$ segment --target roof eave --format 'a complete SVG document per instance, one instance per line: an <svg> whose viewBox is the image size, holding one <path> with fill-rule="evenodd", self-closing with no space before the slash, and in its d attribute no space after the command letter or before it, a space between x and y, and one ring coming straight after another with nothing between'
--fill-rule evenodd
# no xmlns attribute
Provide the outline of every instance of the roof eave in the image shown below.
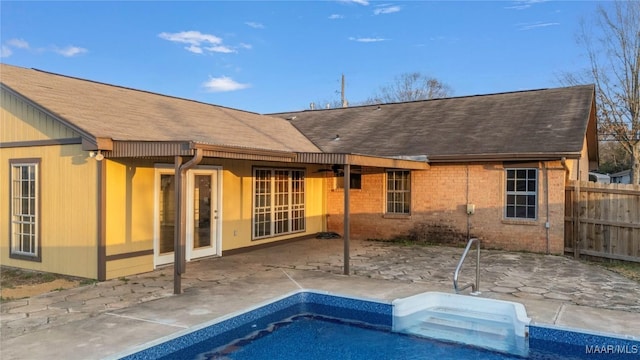
<svg viewBox="0 0 640 360"><path fill-rule="evenodd" d="M506 161L534 161L547 160L545 161L559 160L563 158L574 159L579 159L581 155L580 152L558 152L554 153L513 153L491 154L466 154L444 155L429 155L428 158L430 163L445 163L468 162Z"/></svg>
<svg viewBox="0 0 640 360"><path fill-rule="evenodd" d="M335 164L342 165L352 165L367 166L385 168L390 168L416 170L426 170L430 167L427 161L422 161L378 156L348 153L327 153L299 152L296 157L296 162L301 163L320 164L331 165Z"/></svg>
<svg viewBox="0 0 640 360"><path fill-rule="evenodd" d="M103 155L108 158L145 158L175 156L193 156L195 149L202 149L204 157L222 158L243 160L293 162L296 156L294 152L263 149L253 149L233 146L229 146L206 144L188 140L178 140L174 141L113 141L111 150Z"/></svg>

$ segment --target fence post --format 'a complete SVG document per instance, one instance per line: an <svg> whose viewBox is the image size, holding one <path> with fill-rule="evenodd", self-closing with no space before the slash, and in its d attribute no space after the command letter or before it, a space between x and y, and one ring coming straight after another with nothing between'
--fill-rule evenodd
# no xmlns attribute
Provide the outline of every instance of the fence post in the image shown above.
<svg viewBox="0 0 640 360"><path fill-rule="evenodd" d="M580 254L579 249L581 237L580 239L580 180L576 180L574 188L573 209L573 227L574 225L573 234L573 242L574 258L579 258Z"/></svg>

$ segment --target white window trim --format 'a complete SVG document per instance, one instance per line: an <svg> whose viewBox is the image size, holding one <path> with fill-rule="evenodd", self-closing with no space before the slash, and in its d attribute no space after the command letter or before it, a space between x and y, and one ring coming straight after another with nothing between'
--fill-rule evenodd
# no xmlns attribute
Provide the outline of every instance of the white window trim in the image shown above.
<svg viewBox="0 0 640 360"><path fill-rule="evenodd" d="M412 188L413 188L411 172L410 170L398 169L387 169L385 173L385 180L384 187L385 195L384 210L384 214L389 215L411 215L412 201ZM409 189L404 191L394 191L397 192L409 193L409 199L408 204L409 212L390 212L388 204L390 191L388 187L389 173L393 172L404 172L408 173L409 179Z"/></svg>
<svg viewBox="0 0 640 360"><path fill-rule="evenodd" d="M40 159L16 159L10 161L10 217L10 257L26 260L37 261L41 261L40 216ZM17 168L21 169L24 166L34 167L34 196L33 222L28 222L15 220L16 215L15 200L22 202L25 194L16 195L14 183L16 179L14 175ZM21 245L15 237L17 231L16 227L26 223L30 224L34 238L33 248L31 252L21 250Z"/></svg>
<svg viewBox="0 0 640 360"><path fill-rule="evenodd" d="M539 172L537 168L525 167L519 167L517 168L505 168L504 174L505 178L505 188L504 211L504 219L511 221L538 221L539 203ZM532 218L528 217L519 217L514 215L510 217L507 213L508 203L508 195L522 195L526 196L533 195L535 196L535 217ZM516 171L518 170L526 170L524 171L535 170L536 172L536 188L535 192L527 191L518 191L514 189L514 191L508 191L507 187L508 185L508 178L507 171Z"/></svg>
<svg viewBox="0 0 640 360"><path fill-rule="evenodd" d="M307 200L306 169L288 168L253 167L252 190L252 219L251 232L252 240L259 240L281 236L289 234L306 232ZM262 236L256 236L255 230L256 222L256 175L257 171L268 171L271 173L270 184L270 188L269 192L271 195L269 207L270 218L269 229L269 234ZM288 198L289 202L287 206L288 231L275 234L276 227L275 190L276 183L275 180L275 171L284 171L288 172ZM292 172L301 172L304 178L303 182L304 190L302 207L298 206L294 209L293 199ZM304 212L302 228L291 231L294 219L292 214L294 210L301 210Z"/></svg>

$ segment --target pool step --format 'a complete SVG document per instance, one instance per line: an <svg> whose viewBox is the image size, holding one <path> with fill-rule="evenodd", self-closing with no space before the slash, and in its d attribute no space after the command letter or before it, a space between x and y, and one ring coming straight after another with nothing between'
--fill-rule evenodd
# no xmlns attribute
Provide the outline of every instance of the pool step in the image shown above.
<svg viewBox="0 0 640 360"><path fill-rule="evenodd" d="M527 327L530 320L521 304L461 295L430 292L413 296L408 298L395 300L393 304L393 331L442 340L456 342L490 349L496 351L523 356L528 354Z"/></svg>
<svg viewBox="0 0 640 360"><path fill-rule="evenodd" d="M403 332L424 337L434 338L439 340L452 341L463 343L474 346L483 347L504 352L508 352L513 345L515 338L512 324L507 322L491 321L467 317L460 311L456 311L458 315L452 316L450 312L439 313L431 311L426 311L417 316L418 321L403 330Z"/></svg>

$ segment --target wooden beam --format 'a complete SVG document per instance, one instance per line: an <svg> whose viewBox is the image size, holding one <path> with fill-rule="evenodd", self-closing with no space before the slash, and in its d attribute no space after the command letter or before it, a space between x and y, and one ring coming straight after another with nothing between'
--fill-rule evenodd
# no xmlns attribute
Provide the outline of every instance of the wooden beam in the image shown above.
<svg viewBox="0 0 640 360"><path fill-rule="evenodd" d="M180 227L181 210L182 196L181 194L182 190L180 178L180 170L183 160L181 156L176 156L174 162L174 188L175 204L174 233L174 294L181 294L181 271L180 260L182 257L180 251L181 225Z"/></svg>

